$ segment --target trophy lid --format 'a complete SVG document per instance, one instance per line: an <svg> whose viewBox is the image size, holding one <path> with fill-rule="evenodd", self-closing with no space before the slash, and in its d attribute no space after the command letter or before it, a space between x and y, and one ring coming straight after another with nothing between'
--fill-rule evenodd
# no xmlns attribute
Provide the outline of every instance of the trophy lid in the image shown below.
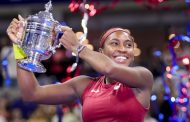
<svg viewBox="0 0 190 122"><path fill-rule="evenodd" d="M29 18L29 22L31 20L32 21L36 21L41 23L42 22L47 21L51 21L55 22L55 21L51 12L49 11L52 10L52 5L51 0L49 2L45 4L45 11L41 11L34 15L29 16L28 20Z"/></svg>

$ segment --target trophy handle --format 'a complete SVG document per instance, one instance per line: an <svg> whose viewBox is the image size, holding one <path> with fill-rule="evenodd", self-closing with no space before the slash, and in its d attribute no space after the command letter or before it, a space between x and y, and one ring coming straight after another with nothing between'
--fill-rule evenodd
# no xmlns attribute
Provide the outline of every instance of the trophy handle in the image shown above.
<svg viewBox="0 0 190 122"><path fill-rule="evenodd" d="M61 47L61 43L59 42L59 38L64 34L62 32L58 32L56 36L55 42L54 42L53 46L50 45L49 51L53 51L52 52L54 55L56 51L56 48L60 48ZM58 45L58 43L59 43L59 44Z"/></svg>
<svg viewBox="0 0 190 122"><path fill-rule="evenodd" d="M63 34L62 30L61 32L61 27L64 25L58 24L55 28L56 36L55 41L52 47L51 45L49 51L52 51L53 54L57 51L54 49L59 48L61 47L61 42L60 44L59 40Z"/></svg>
<svg viewBox="0 0 190 122"><path fill-rule="evenodd" d="M50 46L50 49L48 50L52 51L53 54L55 54L56 50L54 49L59 48L61 47L61 43L57 44L59 45L54 46Z"/></svg>

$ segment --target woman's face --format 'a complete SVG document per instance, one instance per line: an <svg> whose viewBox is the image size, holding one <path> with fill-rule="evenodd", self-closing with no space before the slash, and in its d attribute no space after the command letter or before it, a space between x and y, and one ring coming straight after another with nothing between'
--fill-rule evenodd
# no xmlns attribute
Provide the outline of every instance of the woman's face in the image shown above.
<svg viewBox="0 0 190 122"><path fill-rule="evenodd" d="M104 44L102 50L101 48L101 52L108 56L109 57L114 61L117 63L122 64L129 66L130 63L133 62L134 58L134 43L131 36L127 33L122 31L117 31L113 33L108 36Z"/></svg>

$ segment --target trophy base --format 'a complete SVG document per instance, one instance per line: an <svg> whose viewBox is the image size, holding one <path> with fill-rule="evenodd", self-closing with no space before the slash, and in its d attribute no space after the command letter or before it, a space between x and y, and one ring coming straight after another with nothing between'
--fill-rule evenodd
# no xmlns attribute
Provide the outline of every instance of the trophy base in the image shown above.
<svg viewBox="0 0 190 122"><path fill-rule="evenodd" d="M45 73L46 71L45 67L40 63L39 62L34 64L34 63L29 60L25 59L27 60L21 60L18 62L18 66L29 71L39 73Z"/></svg>

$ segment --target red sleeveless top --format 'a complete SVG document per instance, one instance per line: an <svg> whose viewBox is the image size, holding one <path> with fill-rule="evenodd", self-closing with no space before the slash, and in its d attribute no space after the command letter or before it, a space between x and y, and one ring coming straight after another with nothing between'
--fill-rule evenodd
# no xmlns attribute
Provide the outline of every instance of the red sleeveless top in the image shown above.
<svg viewBox="0 0 190 122"><path fill-rule="evenodd" d="M131 88L130 89L127 85L116 82L112 84L105 84L104 81L104 76L92 81L91 81L85 90L82 96L82 103L83 105L82 110L82 114L83 122L143 122L144 118L145 115L148 110L143 107L136 98Z"/></svg>

